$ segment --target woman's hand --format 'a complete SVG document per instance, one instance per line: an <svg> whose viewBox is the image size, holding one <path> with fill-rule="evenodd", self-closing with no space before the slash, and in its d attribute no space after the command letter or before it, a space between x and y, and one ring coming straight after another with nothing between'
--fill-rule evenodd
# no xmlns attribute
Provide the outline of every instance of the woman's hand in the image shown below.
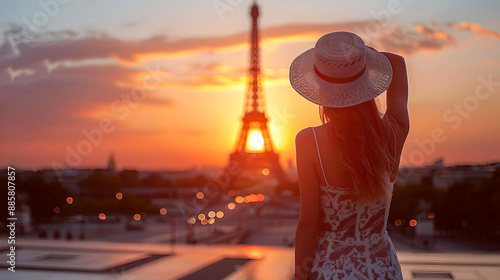
<svg viewBox="0 0 500 280"><path fill-rule="evenodd" d="M380 52L387 57L394 69L394 64L399 65L404 65L405 63L404 57L401 56L393 53L387 52Z"/></svg>

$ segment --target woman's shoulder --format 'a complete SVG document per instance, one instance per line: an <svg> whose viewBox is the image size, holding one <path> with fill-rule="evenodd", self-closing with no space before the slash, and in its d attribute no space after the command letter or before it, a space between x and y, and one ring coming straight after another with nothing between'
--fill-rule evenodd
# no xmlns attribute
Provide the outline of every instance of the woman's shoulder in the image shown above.
<svg viewBox="0 0 500 280"><path fill-rule="evenodd" d="M312 128L308 127L301 130L296 134L295 139L295 145L297 152L302 151L311 145L312 137Z"/></svg>
<svg viewBox="0 0 500 280"><path fill-rule="evenodd" d="M295 138L295 142L303 142L310 138L313 134L312 127L307 127L302 129L296 134Z"/></svg>
<svg viewBox="0 0 500 280"><path fill-rule="evenodd" d="M321 137L323 129L325 128L325 124L313 127L307 127L302 129L296 134L295 139L296 143L298 142L296 141L304 142L308 142L312 140L314 140L314 134L316 134L316 137Z"/></svg>

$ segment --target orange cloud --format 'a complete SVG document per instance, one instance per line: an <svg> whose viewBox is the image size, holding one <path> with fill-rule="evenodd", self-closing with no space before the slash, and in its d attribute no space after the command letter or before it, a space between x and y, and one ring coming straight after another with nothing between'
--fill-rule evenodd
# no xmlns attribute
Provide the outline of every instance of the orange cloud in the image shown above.
<svg viewBox="0 0 500 280"><path fill-rule="evenodd" d="M240 90L247 86L247 69L244 67L239 67L218 63L211 62L207 63L194 63L188 66L186 71L171 73L169 77L162 80L158 88L165 89L174 89L178 88L203 90L204 89L211 90L215 89L230 90ZM268 85L288 85L288 69L283 69L263 68L261 75L262 82Z"/></svg>
<svg viewBox="0 0 500 280"><path fill-rule="evenodd" d="M487 59L483 61L482 61L484 65L500 65L500 61L495 59Z"/></svg>
<svg viewBox="0 0 500 280"><path fill-rule="evenodd" d="M430 38L439 40L442 39L450 41L454 41L455 39L453 36L446 32L435 27L429 26L430 25L417 24L416 28L416 32L420 34L424 34L428 36Z"/></svg>
<svg viewBox="0 0 500 280"><path fill-rule="evenodd" d="M434 26L421 24L417 24L414 29L406 29L396 26L387 29L375 42L378 47L384 50L407 55L421 50L434 51L456 45L456 38L450 34Z"/></svg>
<svg viewBox="0 0 500 280"><path fill-rule="evenodd" d="M10 66L15 69L43 65L44 61L49 61L53 64L63 61L97 61L111 58L124 66L132 66L141 61L165 58L170 59L178 59L187 58L203 52L226 52L244 50L248 50L248 30L229 35L205 37L192 37L173 41L165 36L155 36L142 40L127 40L118 38L102 33L94 34L90 33L82 37L55 39L49 43L34 41L18 46L21 56L13 56L8 52L0 52L0 72ZM454 37L450 34L433 26L418 24L415 30L393 26L387 29L376 37L372 38L375 44L389 46L393 49L406 53L412 53L420 48L427 49L439 49L454 42ZM352 31L361 30L373 21L356 21L352 22L316 24L288 24L277 26L265 27L261 29L261 47L273 48L296 41L314 41L323 34L340 30ZM452 26L458 30L465 30L499 39L500 35L496 31L487 30L477 24L463 22ZM8 40L4 41L0 49L9 50ZM14 29L5 34L19 32Z"/></svg>
<svg viewBox="0 0 500 280"><path fill-rule="evenodd" d="M487 29L485 28L481 25L477 23L472 23L464 21L461 22L456 24L452 24L452 26L455 30L462 31L468 31L474 34L486 36L495 39L500 40L500 33L496 31Z"/></svg>

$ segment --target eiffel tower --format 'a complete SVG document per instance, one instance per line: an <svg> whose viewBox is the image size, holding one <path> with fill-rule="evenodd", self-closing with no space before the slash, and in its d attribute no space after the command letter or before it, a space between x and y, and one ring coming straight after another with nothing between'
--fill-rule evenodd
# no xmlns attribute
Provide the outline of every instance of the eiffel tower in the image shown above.
<svg viewBox="0 0 500 280"><path fill-rule="evenodd" d="M250 67L248 71L249 82L247 89L244 107L243 126L234 152L230 154L229 162L224 171L226 189L236 189L234 184L241 176L243 171L252 170L257 171L261 175L268 175L277 179L285 187L288 183L288 179L279 162L279 155L275 152L267 124L269 120L266 116L265 112L263 92L260 83L259 48L259 41L257 21L259 14L259 8L254 0L251 10L252 22L251 44Z"/></svg>

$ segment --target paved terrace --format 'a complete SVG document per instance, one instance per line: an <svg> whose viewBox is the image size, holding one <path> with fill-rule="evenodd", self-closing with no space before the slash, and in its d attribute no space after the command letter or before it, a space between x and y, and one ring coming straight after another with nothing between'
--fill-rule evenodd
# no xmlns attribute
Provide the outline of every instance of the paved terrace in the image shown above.
<svg viewBox="0 0 500 280"><path fill-rule="evenodd" d="M244 245L167 245L161 244L84 241L79 242L71 241L24 239L18 238L16 242L16 273L7 271L6 255L8 251L6 242L0 242L3 257L1 262L0 279L5 280L15 279L20 280L66 280L70 279L87 280L194 280L241 280L245 279L268 280L289 280L293 274L294 249L285 247ZM398 255L403 269L404 279L442 279L479 280L500 279L500 254L478 253L422 253L400 252Z"/></svg>

